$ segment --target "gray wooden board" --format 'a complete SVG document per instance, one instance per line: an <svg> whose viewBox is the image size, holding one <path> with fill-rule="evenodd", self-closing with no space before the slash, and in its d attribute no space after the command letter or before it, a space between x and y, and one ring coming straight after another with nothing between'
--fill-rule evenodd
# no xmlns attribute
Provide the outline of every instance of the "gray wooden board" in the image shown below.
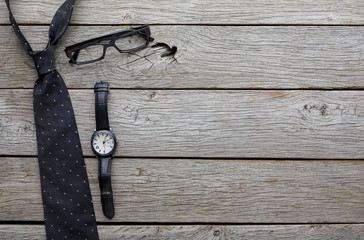
<svg viewBox="0 0 364 240"><path fill-rule="evenodd" d="M96 81L110 81L112 87L130 90L112 89L109 100L111 124L118 138L117 156L131 156L136 158L115 158L113 165L113 183L115 194L116 216L112 221L121 225L99 226L102 239L314 239L362 239L364 234L364 162L363 141L364 91L313 91L308 89L364 89L364 2L355 0L338 1L318 0L295 1L285 0L270 0L186 1L101 1L77 1L71 25L57 49L57 66L70 88L85 156L92 156L89 140L94 126L94 97L91 89ZM33 224L0 224L0 239L45 239L44 226L32 223L43 220L32 105L32 86L37 77L31 58L25 54L10 25L4 1L0 1L0 161L0 219L3 223L7 221L26 221ZM151 24L152 35L156 40L178 48L174 57L161 57L166 48L148 48L136 54L119 54L111 49L103 62L82 66L71 66L62 50L67 45L137 24ZM24 24L21 28L36 50L44 49L47 39L48 26L55 11L64 0L58 0L51 4L47 1L11 1L17 21ZM86 161L98 222L111 222L102 215L97 178L97 160L89 157ZM142 223L207 223L212 225L123 225L131 222ZM214 223L233 223L249 225L214 225ZM144 88L161 90L135 90ZM290 160L306 158L314 160Z"/></svg>
<svg viewBox="0 0 364 240"><path fill-rule="evenodd" d="M261 225L257 226L231 225L222 226L218 225L163 225L157 226L153 225L147 226L98 226L100 239L105 240L113 240L117 239L130 240L146 239L151 240L168 240L170 239L177 240L255 240L270 239L289 240L293 239L298 240L341 240L345 239L356 240L361 240L364 235L364 224L339 224L335 225L321 224L319 225L275 225L271 226ZM0 225L0 233L3 240L11 240L15 239L30 240L46 240L44 226L38 225Z"/></svg>
<svg viewBox="0 0 364 240"><path fill-rule="evenodd" d="M162 0L150 1L146 0L136 1L124 1L106 0L102 2L95 0L77 1L76 2L72 23L83 24L134 24L138 23L161 24L350 24L356 25L364 23L364 2L359 0L331 1L333 0L307 0L303 1L295 0L263 0L259 1L251 0L227 0L223 1L203 0L196 0L184 1L174 0L166 2ZM11 1L16 18L20 23L35 24L48 24L63 0L53 1L50 5L49 1L23 0ZM3 0L0 4L0 24L9 23L8 14Z"/></svg>
<svg viewBox="0 0 364 240"><path fill-rule="evenodd" d="M364 159L364 142L362 141L364 126L364 93L360 91L249 91L227 90L195 90L191 91L173 90L120 90L112 89L109 96L109 116L111 125L118 138L117 156L156 157L209 157L240 158L305 158ZM4 90L0 97L0 155L37 155L34 120L32 108L32 90ZM92 90L71 90L70 93L76 115L83 149L85 155L93 155L90 146L90 138L95 127L94 110L94 94Z"/></svg>
<svg viewBox="0 0 364 240"><path fill-rule="evenodd" d="M295 161L253 160L223 160L159 159L115 158L113 162L112 175L116 214L112 221L119 222L167 222L254 223L360 223L364 221L364 161L314 160ZM2 169L0 176L0 220L5 221L39 221L43 219L39 178L38 162L36 158L4 158L0 158ZM101 213L97 175L98 160L90 157L86 162L96 214L97 221L109 221Z"/></svg>
<svg viewBox="0 0 364 240"><path fill-rule="evenodd" d="M123 28L119 26L71 26L60 43L57 53L58 68L70 88L91 88L96 80L110 81L114 88L212 88L290 89L297 88L364 88L364 27L320 26L202 26L150 26L155 42L163 42L178 49L174 57L160 57L167 50L162 48L149 48L136 54L120 54L112 48L108 50L106 59L98 63L80 66L71 65L63 51L65 46ZM34 82L37 77L33 61L24 51L10 26L0 26L1 37L0 42L0 88L32 88ZM24 33L32 44L34 49L39 50L45 48L48 26L23 26Z"/></svg>

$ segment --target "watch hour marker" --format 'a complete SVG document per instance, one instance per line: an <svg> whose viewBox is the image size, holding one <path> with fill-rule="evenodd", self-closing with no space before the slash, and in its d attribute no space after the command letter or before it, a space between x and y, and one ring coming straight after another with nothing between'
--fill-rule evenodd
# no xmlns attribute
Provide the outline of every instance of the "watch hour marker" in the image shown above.
<svg viewBox="0 0 364 240"><path fill-rule="evenodd" d="M113 136L108 133L104 132L100 132L95 134L94 137L92 141L92 147L95 153L96 153L104 155L110 154L114 150L115 146L115 142L113 138Z"/></svg>

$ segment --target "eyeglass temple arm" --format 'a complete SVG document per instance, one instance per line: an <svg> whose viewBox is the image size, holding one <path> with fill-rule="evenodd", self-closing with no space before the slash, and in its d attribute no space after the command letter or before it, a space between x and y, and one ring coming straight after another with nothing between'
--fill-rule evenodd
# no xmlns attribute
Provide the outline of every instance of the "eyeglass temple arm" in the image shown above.
<svg viewBox="0 0 364 240"><path fill-rule="evenodd" d="M80 50L76 50L73 54L74 55L71 55L69 62L70 63L76 63Z"/></svg>

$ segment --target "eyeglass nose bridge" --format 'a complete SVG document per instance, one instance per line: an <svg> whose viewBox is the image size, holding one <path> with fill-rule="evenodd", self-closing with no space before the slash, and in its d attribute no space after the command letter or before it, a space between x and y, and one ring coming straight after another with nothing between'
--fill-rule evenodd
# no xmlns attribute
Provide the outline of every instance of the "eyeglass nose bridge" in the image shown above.
<svg viewBox="0 0 364 240"><path fill-rule="evenodd" d="M116 49L116 50L120 52L120 51L115 42L116 42L117 39L104 39L106 40L102 40L98 42L97 41L97 45L99 45L103 46L103 52L102 56L97 60L101 60L105 58L103 57L105 57L107 48L112 47Z"/></svg>
<svg viewBox="0 0 364 240"><path fill-rule="evenodd" d="M107 43L103 44L103 52L102 57L98 60L102 60L105 57L107 49L110 47L112 47L120 53L123 53L123 51L118 48L115 42L116 42L116 40L112 40Z"/></svg>

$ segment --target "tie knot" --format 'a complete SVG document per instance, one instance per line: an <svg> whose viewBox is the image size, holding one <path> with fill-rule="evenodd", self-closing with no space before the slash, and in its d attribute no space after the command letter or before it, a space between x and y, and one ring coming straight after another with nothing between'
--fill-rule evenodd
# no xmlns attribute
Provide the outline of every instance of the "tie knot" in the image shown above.
<svg viewBox="0 0 364 240"><path fill-rule="evenodd" d="M36 66L36 70L37 70L39 76L41 76L51 72L55 70L55 46L48 46L47 48L41 51L36 51L31 54L32 57Z"/></svg>

